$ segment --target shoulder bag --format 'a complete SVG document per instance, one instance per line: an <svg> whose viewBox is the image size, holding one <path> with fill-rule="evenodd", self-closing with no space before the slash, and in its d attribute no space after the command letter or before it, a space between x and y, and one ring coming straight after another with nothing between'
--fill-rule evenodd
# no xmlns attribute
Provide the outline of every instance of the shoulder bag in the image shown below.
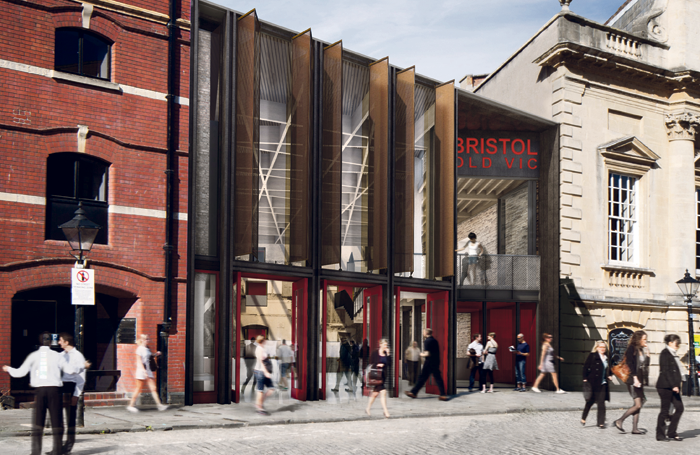
<svg viewBox="0 0 700 455"><path fill-rule="evenodd" d="M626 355L620 362L611 368L611 372L619 379L624 383L627 383L631 373L630 369L626 362Z"/></svg>
<svg viewBox="0 0 700 455"><path fill-rule="evenodd" d="M383 373L382 369L380 369L373 365L370 365L366 371L365 383L369 386L373 386L380 385L384 383Z"/></svg>

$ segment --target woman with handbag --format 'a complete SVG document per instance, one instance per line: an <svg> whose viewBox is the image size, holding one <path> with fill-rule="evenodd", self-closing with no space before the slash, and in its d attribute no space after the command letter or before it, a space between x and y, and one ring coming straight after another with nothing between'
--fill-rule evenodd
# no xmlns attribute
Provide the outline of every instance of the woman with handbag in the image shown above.
<svg viewBox="0 0 700 455"><path fill-rule="evenodd" d="M641 408L646 400L643 388L643 371L646 360L645 348L647 347L647 334L640 330L635 332L630 339L628 345L624 358L617 367L621 370L627 370L619 373L625 379L630 394L634 401L634 405L625 412L622 417L614 422L615 427L622 433L626 433L622 426L625 419L630 416L633 416L633 429L632 434L639 435L646 433L638 429L638 425Z"/></svg>
<svg viewBox="0 0 700 455"><path fill-rule="evenodd" d="M550 345L554 337L548 333L543 333L542 338L542 349L539 368L540 373L530 391L537 393L541 393L539 385L546 375L547 373L551 374L553 383L554 383L556 389L556 393L562 394L566 392L559 388L558 380L556 370L554 364L554 359L557 358L561 361L565 360L561 357L555 356L553 347Z"/></svg>
<svg viewBox="0 0 700 455"><path fill-rule="evenodd" d="M679 421L684 409L680 393L681 387L686 370L681 362L677 352L680 345L680 337L675 334L670 334L665 336L664 341L667 347L661 351L659 358L659 367L660 373L656 385L661 401L661 408L657 419L656 436L657 441L667 441L669 438L680 442L682 439L677 433L677 429ZM670 415L669 410L672 403L674 408L674 413ZM666 420L670 418L670 424L666 432Z"/></svg>
<svg viewBox="0 0 700 455"><path fill-rule="evenodd" d="M596 342L593 352L590 353L583 367L583 383L584 395L586 402L581 419L581 424L585 426L587 416L594 403L597 405L597 424L600 429L605 429L605 420L606 408L605 401L610 401L609 383L612 379L609 368L607 352L607 345L605 341L601 340Z"/></svg>
<svg viewBox="0 0 700 455"><path fill-rule="evenodd" d="M383 408L385 419L390 417L387 407L387 391L385 387L386 376L386 372L391 361L388 339L383 339L379 341L379 348L371 353L369 361L369 367L366 373L366 386L372 387L366 412L369 415L371 415L371 408L377 396L379 395L381 404Z"/></svg>
<svg viewBox="0 0 700 455"><path fill-rule="evenodd" d="M158 350L154 357L148 346L149 337L145 334L141 334L136 343L138 347L135 352L136 358L136 368L135 379L137 379L136 388L126 409L131 412L138 413L138 409L134 405L142 390L144 384L146 384L150 390L159 411L167 410L168 406L161 403L157 391L156 385L154 380L153 367L156 366L154 358L161 354Z"/></svg>

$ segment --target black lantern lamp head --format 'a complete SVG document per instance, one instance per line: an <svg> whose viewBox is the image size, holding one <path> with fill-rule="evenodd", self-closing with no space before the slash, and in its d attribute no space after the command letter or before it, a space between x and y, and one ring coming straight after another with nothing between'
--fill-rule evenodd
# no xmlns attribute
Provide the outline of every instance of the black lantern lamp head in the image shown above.
<svg viewBox="0 0 700 455"><path fill-rule="evenodd" d="M58 226L63 232L72 249L72 255L77 259L82 262L84 253L89 252L93 245L95 239L101 227L87 218L80 202L78 208L75 212L75 216L69 221Z"/></svg>
<svg viewBox="0 0 700 455"><path fill-rule="evenodd" d="M691 276L690 275L687 269L686 270L684 277L680 280L676 282L681 292L686 300L692 299L696 294L700 286L700 282Z"/></svg>

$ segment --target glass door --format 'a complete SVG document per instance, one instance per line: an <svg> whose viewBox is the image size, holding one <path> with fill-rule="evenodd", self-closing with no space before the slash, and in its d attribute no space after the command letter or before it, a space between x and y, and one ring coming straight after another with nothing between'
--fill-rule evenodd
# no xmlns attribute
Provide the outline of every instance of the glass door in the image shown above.
<svg viewBox="0 0 700 455"><path fill-rule="evenodd" d="M443 381L447 385L447 358L448 336L448 317L447 304L449 297L448 291L433 292L427 296L426 320L427 326L433 330L433 337L438 341L440 352L440 368ZM439 394L439 390L434 380L431 375L429 382L426 385L426 393L435 394Z"/></svg>
<svg viewBox="0 0 700 455"><path fill-rule="evenodd" d="M292 374L292 381L291 396L295 399L304 401L306 398L306 355L305 348L307 341L307 321L306 316L308 289L308 280L305 278L293 283L292 292L292 348L293 354L291 376Z"/></svg>

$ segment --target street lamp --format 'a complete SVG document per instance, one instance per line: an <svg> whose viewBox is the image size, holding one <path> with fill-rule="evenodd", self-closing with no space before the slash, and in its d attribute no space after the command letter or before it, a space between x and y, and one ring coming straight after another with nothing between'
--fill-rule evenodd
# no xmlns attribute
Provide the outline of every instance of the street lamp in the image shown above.
<svg viewBox="0 0 700 455"><path fill-rule="evenodd" d="M693 319L693 308L692 299L696 294L700 285L700 281L690 276L687 269L684 276L681 280L676 282L682 294L687 305L688 315L689 337L689 367L690 372L688 396L697 395L699 391L697 385L697 374L695 360L694 338Z"/></svg>
<svg viewBox="0 0 700 455"><path fill-rule="evenodd" d="M82 202L79 202L78 209L74 212L75 216L69 221L59 226L62 230L68 242L72 249L71 255L77 259L76 268L87 268L85 254L90 252L96 237L101 227L87 218L82 206ZM84 318L82 305L76 305L75 311L74 332L74 336L75 348L82 353L83 351L83 324ZM82 393L79 398L77 417L77 426L84 426L84 398Z"/></svg>

